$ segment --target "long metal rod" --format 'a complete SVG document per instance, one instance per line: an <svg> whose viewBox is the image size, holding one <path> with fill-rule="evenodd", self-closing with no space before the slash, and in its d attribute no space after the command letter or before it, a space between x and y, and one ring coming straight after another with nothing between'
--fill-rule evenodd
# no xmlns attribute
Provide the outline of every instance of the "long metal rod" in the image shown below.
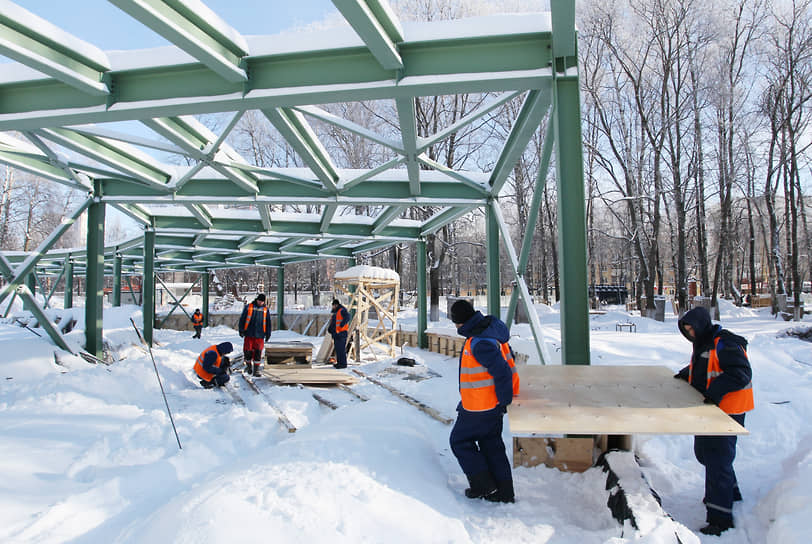
<svg viewBox="0 0 812 544"><path fill-rule="evenodd" d="M551 360L545 354L543 338L543 333L538 316L533 306L531 298L524 277L519 274L519 261L514 250L510 236L509 230L504 220L498 201L494 200L491 205L493 216L501 231L503 243L508 255L517 285L518 290L528 315L537 350L542 364L546 364L546 360Z"/></svg>
<svg viewBox="0 0 812 544"><path fill-rule="evenodd" d="M168 402L162 383L152 351L150 344L146 342L140 331L132 318L129 319L135 329L139 339L147 348L153 365L165 405L179 448L182 450L182 446L180 440Z"/></svg>

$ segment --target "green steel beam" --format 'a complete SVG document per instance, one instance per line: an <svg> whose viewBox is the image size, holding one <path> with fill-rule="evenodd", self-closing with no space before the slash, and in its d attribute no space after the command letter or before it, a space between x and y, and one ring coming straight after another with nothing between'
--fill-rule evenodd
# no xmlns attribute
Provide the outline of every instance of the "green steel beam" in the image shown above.
<svg viewBox="0 0 812 544"><path fill-rule="evenodd" d="M185 204L185 206L200 223L206 228L211 228L212 226L211 215L205 205L193 204Z"/></svg>
<svg viewBox="0 0 812 544"><path fill-rule="evenodd" d="M93 136L87 136L68 129L56 128L37 130L36 135L56 143L126 174L146 184L163 188L170 179L170 175L162 169L160 163L130 145Z"/></svg>
<svg viewBox="0 0 812 544"><path fill-rule="evenodd" d="M104 72L110 70L110 63L105 53L92 45L73 36L43 19L7 0L3 0L0 4L0 54L29 66L81 92L96 96L106 96L109 91L104 79Z"/></svg>
<svg viewBox="0 0 812 544"><path fill-rule="evenodd" d="M111 0L109 1L154 31L182 49L228 81L239 83L247 81L248 77L242 66L242 58L248 56L248 47L243 37L200 1L196 0Z"/></svg>
<svg viewBox="0 0 812 544"><path fill-rule="evenodd" d="M324 207L322 215L320 226L320 232L325 233L329 231L329 227L337 211L338 207L337 205L328 205Z"/></svg>
<svg viewBox="0 0 812 544"><path fill-rule="evenodd" d="M55 293L59 283L63 278L65 274L64 266L59 272L53 283L53 286L45 299L44 307L47 308L49 304L50 299L52 298Z"/></svg>
<svg viewBox="0 0 812 544"><path fill-rule="evenodd" d="M399 217L403 212L406 206L390 206L384 210L376 217L370 234L377 235L395 219Z"/></svg>
<svg viewBox="0 0 812 544"><path fill-rule="evenodd" d="M543 90L534 90L529 92L516 119L491 175L490 184L494 198L498 195L511 172L526 148L528 143L540 125L542 119L549 109L551 102L551 94L548 87Z"/></svg>
<svg viewBox="0 0 812 544"><path fill-rule="evenodd" d="M122 265L123 259L121 255L117 253L114 258L113 290L113 298L112 305L115 307L121 307L122 282Z"/></svg>
<svg viewBox="0 0 812 544"><path fill-rule="evenodd" d="M554 142L554 124L551 119L547 125L545 136L542 146L539 169L537 175L532 200L530 205L521 248L518 265L518 275L524 277L532 248L535 230L538 220L543 195L549 170L549 165ZM511 327L518 298L518 291L514 290L512 293L505 322Z"/></svg>
<svg viewBox="0 0 812 544"><path fill-rule="evenodd" d="M521 298L528 316L536 347L540 360L541 364L546 364L547 357L544 356L543 330L537 313L534 306L523 274L520 270L520 261L516 254L507 225L502 214L500 206L496 199L491 204L493 216L497 223L501 233L503 244L507 253L513 271L516 284L514 292L518 292Z"/></svg>
<svg viewBox="0 0 812 544"><path fill-rule="evenodd" d="M445 225L470 212L475 207L471 206L466 207L454 207L448 208L424 222L420 229L420 235L425 236L434 233Z"/></svg>
<svg viewBox="0 0 812 544"><path fill-rule="evenodd" d="M550 3L553 34L552 41L552 49L554 58L567 57L574 57L576 53L575 9L575 4L574 0L551 0Z"/></svg>
<svg viewBox="0 0 812 544"><path fill-rule="evenodd" d="M104 238L105 206L103 202L98 201L91 204L88 209L87 220L87 257L86 280L85 319L85 349L93 355L99 358L103 358L103 318L104 276ZM99 188L97 183L96 192Z"/></svg>
<svg viewBox="0 0 812 544"><path fill-rule="evenodd" d="M37 136L30 132L23 133L29 141L40 151L46 156L51 165L59 167L79 186L83 187L88 191L92 191L93 187L92 183L86 174L78 172L71 166L70 162L66 162L44 142Z"/></svg>
<svg viewBox="0 0 812 544"><path fill-rule="evenodd" d="M324 252L338 248L343 245L347 243L347 240L343 239L334 239L336 240L331 240L324 243L316 247L318 252Z"/></svg>
<svg viewBox="0 0 812 544"><path fill-rule="evenodd" d="M257 207L262 222L263 228L267 233L272 230L273 225L271 217L271 212L269 204L259 203L258 202Z"/></svg>
<svg viewBox="0 0 812 544"><path fill-rule="evenodd" d="M567 249L561 252L559 263L561 282L561 298L565 303L561 305L561 326L562 364L590 364L588 298L585 204L579 88L579 81L576 77L562 77L556 80L554 117L556 136L556 158L558 193L558 219L559 247Z"/></svg>
<svg viewBox="0 0 812 544"><path fill-rule="evenodd" d="M343 192L351 188L385 172L393 169L406 161L405 157L401 156L390 160L372 169L365 171L362 173L355 173L340 185Z"/></svg>
<svg viewBox="0 0 812 544"><path fill-rule="evenodd" d="M497 219L492 206L488 206L486 210L486 234L487 256L487 310L489 314L494 315L501 318L501 291L500 268L499 245L499 229Z"/></svg>
<svg viewBox="0 0 812 544"><path fill-rule="evenodd" d="M36 274L32 272L25 276L24 282L20 285L27 287L27 288L32 295L30 299L23 299L23 306L25 310L29 311L33 311L31 306L38 306L36 302L36 289L37 281Z"/></svg>
<svg viewBox="0 0 812 544"><path fill-rule="evenodd" d="M448 167L431 159L426 154L422 154L417 157L418 161L430 167L436 171L441 172L449 177L461 182L483 196L484 199L491 193L484 185L472 179L464 173L458 171Z"/></svg>
<svg viewBox="0 0 812 544"><path fill-rule="evenodd" d="M76 210L68 216L63 218L60 224L47 238L43 240L35 250L28 254L24 261L14 269L13 277L7 279L7 283L0 291L0 303L2 303L25 279L30 273L34 271L38 263L70 227L71 227L78 217L94 203L94 199L91 197L78 206Z"/></svg>
<svg viewBox="0 0 812 544"><path fill-rule="evenodd" d="M356 123L333 114L315 106L300 106L293 109L302 113L339 128L350 132L402 154L404 152L402 144L378 134Z"/></svg>
<svg viewBox="0 0 812 544"><path fill-rule="evenodd" d="M368 4L366 0L332 0L335 6L367 46L372 54L384 69L391 70L398 70L403 69L404 65L398 50L398 42L403 42L403 36L398 21L390 9L379 10L376 14ZM377 3L379 8L389 8L386 4ZM386 29L394 29L391 33Z"/></svg>
<svg viewBox="0 0 812 544"><path fill-rule="evenodd" d="M415 99L411 98L398 98L395 101L400 126L404 152L406 168L407 168L411 194L415 196L420 194L420 169L416 151L418 134L417 133Z"/></svg>
<svg viewBox="0 0 812 544"><path fill-rule="evenodd" d="M284 327L284 289L285 275L284 266L280 266L277 270L277 330L282 330Z"/></svg>
<svg viewBox="0 0 812 544"><path fill-rule="evenodd" d="M201 273L202 314L203 312L203 327L209 327L209 316L210 294L209 290L210 288L210 272L206 270Z"/></svg>
<svg viewBox="0 0 812 544"><path fill-rule="evenodd" d="M428 341L426 333L427 325L427 302L426 275L427 271L426 260L426 242L419 239L416 244L417 292L417 323L418 347L425 350L428 346Z"/></svg>
<svg viewBox="0 0 812 544"><path fill-rule="evenodd" d="M399 80L395 71L384 70L366 48L342 48L296 53L283 53L246 58L251 76L250 90L246 92L242 83L229 83L199 63L146 67L142 69L109 72L117 88L113 107L108 107L108 97L92 97L71 89L60 82L44 82L33 78L0 84L4 108L0 118L0 130L28 130L48 127L255 109L267 110L312 104L413 97L440 94L497 92L539 88L552 78L550 63L551 31L540 27L537 32L513 31L516 19L507 16L503 21L495 21L490 35L471 36L465 40L456 39L455 34L466 28L467 21L448 22L447 38L400 44L400 51L405 67ZM133 59L142 53L130 52Z"/></svg>
<svg viewBox="0 0 812 544"><path fill-rule="evenodd" d="M29 310L34 316L39 324L47 333L57 346L71 353L75 352L67 343L56 326L42 310L37 303L35 297L26 285L23 284L17 287L16 293L22 300L25 308ZM6 277L11 277L12 272L9 261L0 253L0 274ZM10 312L11 305L7 308Z"/></svg>
<svg viewBox="0 0 812 544"><path fill-rule="evenodd" d="M64 300L63 305L65 309L69 309L73 307L73 294L74 264L70 254L65 257L64 269L65 267L65 277Z"/></svg>
<svg viewBox="0 0 812 544"><path fill-rule="evenodd" d="M254 243L254 242L261 237L257 235L248 236L244 237L237 243L237 247L242 250L249 249Z"/></svg>
<svg viewBox="0 0 812 544"><path fill-rule="evenodd" d="M198 281L196 280L184 293L179 300L172 291L158 275L156 275L157 280L161 284L172 299L174 303L171 309L161 322L159 323L158 328L162 328L166 321L176 308L180 308L189 320L191 320L191 316L182 305L182 301L186 298Z"/></svg>
<svg viewBox="0 0 812 544"><path fill-rule="evenodd" d="M155 242L156 234L154 230L146 230L144 233L143 260L144 266L142 286L142 304L143 326L144 339L151 346L153 342L153 331L155 316Z"/></svg>
<svg viewBox="0 0 812 544"><path fill-rule="evenodd" d="M0 146L0 162L43 178L58 182L71 188L87 190L87 188L79 184L60 167L52 165L45 156L37 158L21 153L5 151Z"/></svg>
<svg viewBox="0 0 812 544"><path fill-rule="evenodd" d="M520 95L522 91L511 91L497 95L486 100L475 110L464 116L455 122L431 136L418 138L417 149L418 154L425 152L428 148L446 139L452 134L459 132L463 128L481 119L486 115L510 100Z"/></svg>
<svg viewBox="0 0 812 544"><path fill-rule="evenodd" d="M339 178L337 171L330 158L328 153L319 140L317 136L302 114L296 110L283 108L263 109L264 114L329 191L335 191Z"/></svg>
<svg viewBox="0 0 812 544"><path fill-rule="evenodd" d="M116 209L128 216L136 222L146 226L152 226L152 217L140 206L136 204L128 204L111 202L113 206ZM105 202L109 202L106 198L102 197Z"/></svg>

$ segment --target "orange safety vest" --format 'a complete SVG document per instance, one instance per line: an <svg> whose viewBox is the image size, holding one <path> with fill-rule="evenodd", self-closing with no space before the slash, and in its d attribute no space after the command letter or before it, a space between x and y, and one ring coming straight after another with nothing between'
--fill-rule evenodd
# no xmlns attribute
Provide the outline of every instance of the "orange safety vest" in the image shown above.
<svg viewBox="0 0 812 544"><path fill-rule="evenodd" d="M251 322L253 311L254 305L252 302L248 307L246 318L244 325L244 330L247 330ZM266 306L262 306L262 321L263 333L267 333L267 312L268 310Z"/></svg>
<svg viewBox="0 0 812 544"><path fill-rule="evenodd" d="M343 332L348 331L349 327L349 320L347 314L346 316L347 311L341 306L334 315L335 323L335 330L337 334ZM345 323L342 325L338 325L338 316L342 311L345 313L344 318L341 320Z"/></svg>
<svg viewBox="0 0 812 544"><path fill-rule="evenodd" d="M194 326L201 325L203 322L203 316L202 314L194 313L192 316L192 321Z"/></svg>
<svg viewBox="0 0 812 544"><path fill-rule="evenodd" d="M217 346L215 344L204 350L198 357L195 363L194 368L195 371L200 378L206 381L211 381L215 375L203 369L202 364L206 354L211 351L214 351L218 358L214 364L218 369L220 366L222 361L222 357L217 350Z"/></svg>
<svg viewBox="0 0 812 544"><path fill-rule="evenodd" d="M484 366L480 365L472 353L471 344L474 337L469 337L464 344L460 366L459 384L462 404L463 408L468 411L485 411L493 409L499 404L495 389L494 379ZM519 395L520 380L512 353L508 343L500 343L500 350L502 355L512 371L512 387L514 396Z"/></svg>
<svg viewBox="0 0 812 544"><path fill-rule="evenodd" d="M727 414L741 414L754 409L754 401L752 387L752 381L742 389L730 392L724 395L718 406ZM712 381L722 373L716 349L720 339L716 338L714 342L714 349L710 351L707 373L706 391L710 386ZM693 366L693 357L689 366L689 383L691 382ZM747 358L746 350L742 349Z"/></svg>

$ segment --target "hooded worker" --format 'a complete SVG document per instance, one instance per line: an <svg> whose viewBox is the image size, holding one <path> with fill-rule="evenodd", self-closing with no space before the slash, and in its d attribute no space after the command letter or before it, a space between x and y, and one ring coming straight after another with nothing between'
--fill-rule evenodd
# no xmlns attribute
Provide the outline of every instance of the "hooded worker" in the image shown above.
<svg viewBox="0 0 812 544"><path fill-rule="evenodd" d="M197 375L200 379L200 384L207 389L217 386L222 386L229 381L230 361L226 354L233 352L233 346L231 342L224 342L219 344L210 346L201 352L194 365L194 369Z"/></svg>

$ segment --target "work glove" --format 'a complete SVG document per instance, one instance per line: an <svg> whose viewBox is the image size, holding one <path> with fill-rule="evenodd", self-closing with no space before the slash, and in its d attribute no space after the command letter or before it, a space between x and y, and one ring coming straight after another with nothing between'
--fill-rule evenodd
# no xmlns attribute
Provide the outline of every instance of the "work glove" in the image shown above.
<svg viewBox="0 0 812 544"><path fill-rule="evenodd" d="M688 379L687 375L684 375L680 373L677 373L672 377L676 379L681 379L687 382L688 380Z"/></svg>
<svg viewBox="0 0 812 544"><path fill-rule="evenodd" d="M717 403L713 400L707 397L704 400L704 404L709 404L716 405Z"/></svg>
<svg viewBox="0 0 812 544"><path fill-rule="evenodd" d="M241 329L238 333L240 337L244 337L245 336L245 332L242 330Z"/></svg>
<svg viewBox="0 0 812 544"><path fill-rule="evenodd" d="M270 338L270 334L269 334L265 336L265 342L268 342Z"/></svg>

